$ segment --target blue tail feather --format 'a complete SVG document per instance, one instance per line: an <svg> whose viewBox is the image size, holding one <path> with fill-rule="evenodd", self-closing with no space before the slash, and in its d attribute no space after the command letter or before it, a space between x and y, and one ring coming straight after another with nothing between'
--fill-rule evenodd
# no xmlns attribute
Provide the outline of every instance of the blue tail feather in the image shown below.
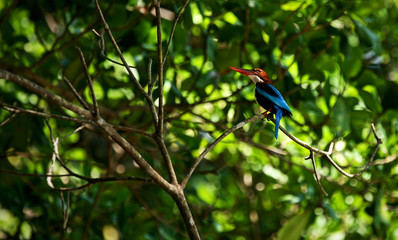
<svg viewBox="0 0 398 240"><path fill-rule="evenodd" d="M281 118L282 118L283 113L281 109L277 107L276 106L275 121L275 138L278 139L279 126Z"/></svg>

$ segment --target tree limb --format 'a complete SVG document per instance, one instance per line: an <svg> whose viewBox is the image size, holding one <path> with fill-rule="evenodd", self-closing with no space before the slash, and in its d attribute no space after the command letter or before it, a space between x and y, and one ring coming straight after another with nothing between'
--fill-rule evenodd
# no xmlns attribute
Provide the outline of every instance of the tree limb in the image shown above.
<svg viewBox="0 0 398 240"><path fill-rule="evenodd" d="M176 26L177 26L178 21L181 16L183 11L186 7L188 4L190 0L185 0L185 1L179 10L177 14L175 19L174 20L173 25L169 38L165 51L164 56L162 63L162 66L164 66L168 53L172 38L173 38Z"/></svg>
<svg viewBox="0 0 398 240"><path fill-rule="evenodd" d="M93 82L86 63L83 52L81 51L80 47L76 47L77 51L78 51L81 62L82 63L85 74L86 75L89 88L91 97L93 102L94 110L94 114L98 119L99 115L99 110L98 105L95 94L93 86Z"/></svg>
<svg viewBox="0 0 398 240"><path fill-rule="evenodd" d="M195 170L199 164L207 154L208 153L219 143L226 137L233 132L242 127L248 123L253 122L266 117L266 115L262 114L258 114L235 125L227 130L215 140L210 144L206 147L206 148L196 159L186 175L185 176L181 183L181 188L185 188L188 181Z"/></svg>
<svg viewBox="0 0 398 240"><path fill-rule="evenodd" d="M110 28L108 24L105 19L100 6L97 0L95 0L95 3L99 14L101 19L104 26L105 31L110 39L112 44L123 64L130 77L134 82L137 86L142 95L144 96L147 102L151 112L155 126L156 130L158 127L158 114L157 114L155 106L151 97L147 94L145 90L134 75L129 65L125 59L115 39L114 38Z"/></svg>

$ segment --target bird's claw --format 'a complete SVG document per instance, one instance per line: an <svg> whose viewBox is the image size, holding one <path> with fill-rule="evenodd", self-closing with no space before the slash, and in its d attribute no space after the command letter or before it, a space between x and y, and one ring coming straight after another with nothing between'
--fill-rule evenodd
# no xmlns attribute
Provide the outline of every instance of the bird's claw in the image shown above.
<svg viewBox="0 0 398 240"><path fill-rule="evenodd" d="M269 119L273 116L269 114L271 110L271 109L268 110L266 110L263 114L265 117L266 115L267 120L271 120Z"/></svg>

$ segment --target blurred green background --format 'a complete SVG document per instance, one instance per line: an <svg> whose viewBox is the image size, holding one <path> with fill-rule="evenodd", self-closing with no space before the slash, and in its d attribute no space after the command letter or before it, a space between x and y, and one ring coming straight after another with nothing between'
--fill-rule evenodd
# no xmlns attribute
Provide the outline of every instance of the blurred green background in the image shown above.
<svg viewBox="0 0 398 240"><path fill-rule="evenodd" d="M257 1L191 0L177 25L165 66L165 118L166 140L180 182L197 156L226 129L262 111L254 99L254 86L248 78L230 71L229 66L265 69L294 112L292 118L284 118L281 123L290 133L317 148L327 150L331 142L336 143L332 158L348 172L358 172L365 166L373 152L376 142L370 127L373 122L383 142L371 167L361 176L351 179L341 175L323 158L317 156L316 160L322 183L329 196L323 196L314 178L311 162L303 159L310 153L280 132L278 141L273 138L274 124L263 120L248 124L219 143L200 165L186 187L187 198L203 239L398 239L397 141L398 121L398 0L364 1L316 0L298 1ZM136 182L118 182L98 183L86 189L61 194L49 188L45 178L10 174L3 170L23 173L46 174L51 163L52 148L49 130L43 118L19 113L8 121L12 113L0 108L0 170L0 239L185 239L187 235L178 210L171 198L156 185ZM0 1L0 68L25 77L78 104L61 78L66 76L90 103L85 75L75 46L80 46L86 57L103 118L113 124L153 132L152 120L144 99L123 68L104 59L92 28L101 33L102 27L93 1ZM121 149L91 125L69 136L80 125L57 119L49 119L55 137L64 138L60 144L60 153L70 169L87 177L110 176L146 176ZM151 0L114 0L100 2L105 16L125 57L142 85L148 86L148 60L153 58L152 75L157 74L156 21ZM0 103L56 114L72 114L11 82L0 79ZM126 131L123 136L134 145L144 158L166 177L167 173L156 145L147 136ZM166 45L175 15L184 2L164 0L162 4L162 42ZM85 183L75 178L60 178L53 181L55 187L76 187ZM105 38L106 56L118 60L109 40ZM61 195L69 204L67 222L63 220ZM65 174L65 170L58 163L53 171L57 174ZM157 87L154 92L155 100L158 95Z"/></svg>

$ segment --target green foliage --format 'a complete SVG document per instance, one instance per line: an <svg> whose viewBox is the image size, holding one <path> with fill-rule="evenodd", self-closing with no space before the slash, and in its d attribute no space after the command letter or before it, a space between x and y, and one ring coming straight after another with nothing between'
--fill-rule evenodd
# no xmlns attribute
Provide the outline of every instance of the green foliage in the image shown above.
<svg viewBox="0 0 398 240"><path fill-rule="evenodd" d="M200 153L228 128L262 111L254 101L253 86L247 77L229 72L229 66L265 69L294 112L292 118L284 118L281 123L290 133L315 147L327 150L332 141L336 145L332 158L348 172L359 172L371 157L376 142L369 124L374 123L383 143L376 153L374 164L362 175L353 179L343 176L323 158L316 158L323 186L330 196L323 197L313 176L311 162L303 160L309 153L280 132L278 141L273 138L274 125L266 120L248 124L223 140L203 160L186 186L186 196L203 239L398 239L397 209L398 199L397 183L398 125L398 47L397 2L389 0L368 2L358 1L190 1L178 22L165 65L164 97L165 101L165 136L177 177L181 181ZM67 77L83 97L92 103L84 71L75 46L80 46L86 58L103 118L115 126L126 126L150 133L154 132L152 117L144 98L123 68L103 58L94 29L101 34L103 28L93 1L6 1L0 2L0 68L18 74L79 105L62 78ZM169 195L156 185L131 181L98 183L82 190L70 192L68 218L64 232L61 195L67 203L68 193L59 193L49 188L44 177L21 176L0 171L0 238L93 239L183 239L187 237L178 209ZM48 127L43 117L19 113L15 116L4 108L3 104L54 114L76 116L70 111L45 101L39 96L11 82L0 79L0 169L22 173L45 174L49 171L53 150ZM89 177L112 176L147 177L123 150L92 125L74 133L80 124L58 119L49 120L54 137L60 137L59 151L67 166L76 173ZM152 58L152 81L158 77L156 19L151 13L151 1L124 1L101 1L104 14L120 48L138 80L147 89L149 85L148 64ZM156 144L144 134L120 131L148 162L167 179L167 171ZM86 183L78 178L53 178L55 187L77 187ZM165 50L172 28L172 22L162 18L162 43ZM161 8L176 14L184 1L165 1ZM119 61L110 41L105 37L105 56ZM55 164L53 174L67 174L60 164ZM155 83L154 98L158 102L159 90Z"/></svg>

